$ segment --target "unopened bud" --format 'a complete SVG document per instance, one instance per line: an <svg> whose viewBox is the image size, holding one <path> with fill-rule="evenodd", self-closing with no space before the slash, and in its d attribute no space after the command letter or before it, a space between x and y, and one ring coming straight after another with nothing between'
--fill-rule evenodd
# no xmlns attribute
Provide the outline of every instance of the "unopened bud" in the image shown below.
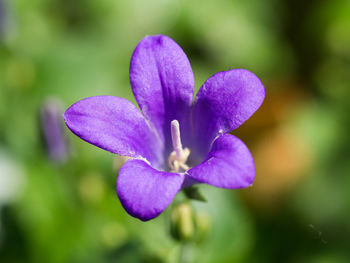
<svg viewBox="0 0 350 263"><path fill-rule="evenodd" d="M40 112L41 130L46 147L47 152L49 157L53 162L58 163L63 163L67 160L69 152L68 145L64 132L64 128L62 120L62 115L63 111L62 105L59 99L55 98L47 98L41 107Z"/></svg>

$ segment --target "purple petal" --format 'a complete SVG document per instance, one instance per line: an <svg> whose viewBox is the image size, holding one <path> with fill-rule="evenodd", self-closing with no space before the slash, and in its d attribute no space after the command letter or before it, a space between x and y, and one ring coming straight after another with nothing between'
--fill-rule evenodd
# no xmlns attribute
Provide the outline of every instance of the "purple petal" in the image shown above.
<svg viewBox="0 0 350 263"><path fill-rule="evenodd" d="M211 149L206 159L200 164L192 168L187 172L189 177L190 178L202 183L206 183L218 187L234 189L247 187L251 185L255 177L255 167L252 156L247 147L240 139L232 135L227 134L219 137L215 140Z"/></svg>
<svg viewBox="0 0 350 263"><path fill-rule="evenodd" d="M175 119L179 121L182 134L189 134L189 119L194 87L194 79L191 67L188 59L180 46L169 37L161 35L156 36L148 36L141 40L137 46L131 58L130 71L130 80L132 89L136 99L145 117L151 121L157 129L160 135L166 142L169 152L171 146L170 129L170 122ZM188 139L183 137L185 145Z"/></svg>
<svg viewBox="0 0 350 263"><path fill-rule="evenodd" d="M194 130L199 148L199 152L206 154L209 149L210 143L219 133L226 133L238 127L250 117L260 106L264 100L265 92L263 85L255 75L247 70L239 69L236 69L218 73L208 79L202 86L196 96L193 111L193 116Z"/></svg>
<svg viewBox="0 0 350 263"><path fill-rule="evenodd" d="M161 157L157 156L161 153L162 148L159 140L146 122L140 111L130 102L122 98L110 96L97 96L81 100L74 104L65 112L64 117L66 123L70 130L82 139L103 149L116 154L139 158L145 158L157 167L161 161Z"/></svg>
<svg viewBox="0 0 350 263"><path fill-rule="evenodd" d="M161 172L154 169L145 162L141 160L134 159L126 162L122 167L119 173L117 181L117 193L124 208L129 214L144 221L145 221L155 218L167 208L181 188L184 178L181 174Z"/></svg>

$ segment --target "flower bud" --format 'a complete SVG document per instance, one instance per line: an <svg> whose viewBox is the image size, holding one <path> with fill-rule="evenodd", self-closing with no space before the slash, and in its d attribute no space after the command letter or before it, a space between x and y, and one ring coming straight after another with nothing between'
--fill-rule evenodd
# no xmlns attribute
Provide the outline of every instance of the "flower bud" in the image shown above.
<svg viewBox="0 0 350 263"><path fill-rule="evenodd" d="M4 1L2 0L0 0L0 41L2 38L3 32L4 30L5 16L5 12L4 8L5 10Z"/></svg>
<svg viewBox="0 0 350 263"><path fill-rule="evenodd" d="M11 1L1 0L0 1L0 43L4 42L4 41L9 30L11 25L10 23L11 21L11 15L10 4L12 4Z"/></svg>
<svg viewBox="0 0 350 263"><path fill-rule="evenodd" d="M62 108L61 103L58 99L54 98L48 98L44 103L40 110L40 114L41 130L45 144L49 157L53 162L60 163L64 163L68 156L68 143L64 135L64 128L62 120Z"/></svg>
<svg viewBox="0 0 350 263"><path fill-rule="evenodd" d="M172 211L171 216L171 233L173 237L177 240L182 241L186 241L191 240L193 236L195 231L194 226L194 222L193 211L191 205L188 203L181 203L176 205L175 205Z"/></svg>

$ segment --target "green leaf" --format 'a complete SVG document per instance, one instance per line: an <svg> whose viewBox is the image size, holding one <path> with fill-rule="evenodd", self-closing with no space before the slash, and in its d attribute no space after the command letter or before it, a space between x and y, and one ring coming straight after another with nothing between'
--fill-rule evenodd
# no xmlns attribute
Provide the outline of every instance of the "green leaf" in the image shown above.
<svg viewBox="0 0 350 263"><path fill-rule="evenodd" d="M200 192L198 188L199 187L192 186L190 187L184 188L183 190L186 196L190 199L191 199L203 202L207 202L207 200L205 198Z"/></svg>

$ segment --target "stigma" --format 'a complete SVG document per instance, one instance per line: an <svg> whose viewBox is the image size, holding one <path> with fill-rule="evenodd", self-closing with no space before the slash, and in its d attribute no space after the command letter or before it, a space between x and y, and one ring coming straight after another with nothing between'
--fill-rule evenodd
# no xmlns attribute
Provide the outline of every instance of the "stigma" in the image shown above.
<svg viewBox="0 0 350 263"><path fill-rule="evenodd" d="M190 150L187 148L183 149L182 147L179 122L177 120L173 120L171 123L171 135L173 147L174 151L172 151L168 159L168 163L171 170L171 172L184 172L190 169L190 168L186 163L188 158L190 154Z"/></svg>

